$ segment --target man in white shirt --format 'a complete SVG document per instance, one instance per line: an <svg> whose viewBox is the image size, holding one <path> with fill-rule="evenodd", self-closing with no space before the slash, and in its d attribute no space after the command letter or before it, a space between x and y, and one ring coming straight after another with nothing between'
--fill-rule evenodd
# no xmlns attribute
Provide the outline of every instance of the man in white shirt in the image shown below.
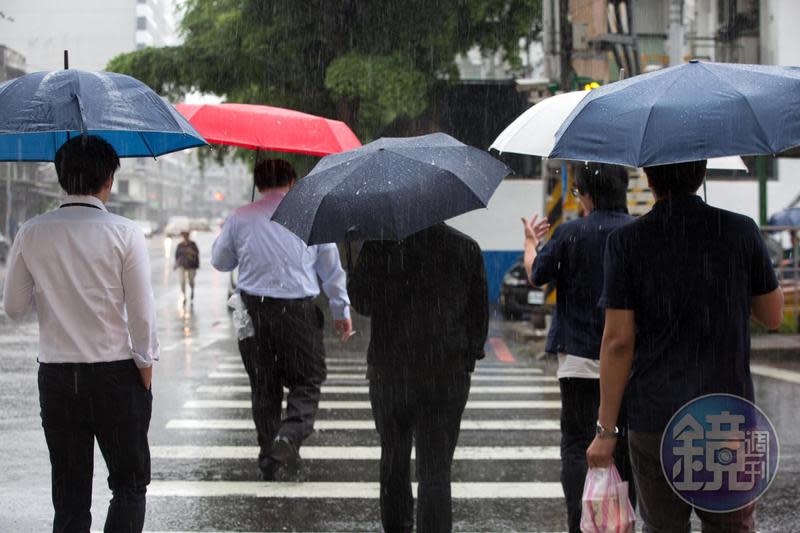
<svg viewBox="0 0 800 533"><path fill-rule="evenodd" d="M320 396L320 387L326 376L323 336L324 315L312 300L320 294L319 280L328 298L336 329L346 342L352 330L346 284L346 276L341 266L338 250L334 244L309 246L283 226L271 221L271 217L282 199L297 179L290 163L280 158L257 162L254 172L255 185L263 195L259 201L238 208L226 221L212 248L212 266L221 271L230 271L239 266L237 288L253 322L255 336L239 341L239 349L250 380L252 395L252 413L257 431L260 450L258 458L263 480L297 477L300 467L299 447L312 432ZM281 407L284 385L288 388L286 418L281 422Z"/></svg>
<svg viewBox="0 0 800 533"><path fill-rule="evenodd" d="M109 470L108 484L113 493L105 525L105 532L142 532L144 519L146 488L150 480L150 458L147 438L152 406L152 365L159 355L149 261L144 235L133 222L107 212L104 204L108 201L119 159L112 146L100 137L83 136L67 141L56 153L55 165L60 185L68 195L59 208L27 221L18 232L10 252L4 290L4 309L12 320L21 320L34 311L38 317L40 333L38 381L42 422L52 467L52 498L55 511L54 532L89 532L95 438Z"/></svg>

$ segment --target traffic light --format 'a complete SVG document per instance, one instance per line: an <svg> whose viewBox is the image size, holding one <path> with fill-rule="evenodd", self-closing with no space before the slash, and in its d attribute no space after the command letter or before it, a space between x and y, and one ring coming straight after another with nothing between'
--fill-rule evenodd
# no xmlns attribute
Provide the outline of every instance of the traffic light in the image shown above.
<svg viewBox="0 0 800 533"><path fill-rule="evenodd" d="M223 193L219 191L215 191L213 195L214 200L219 202L224 201L225 198L224 193Z"/></svg>

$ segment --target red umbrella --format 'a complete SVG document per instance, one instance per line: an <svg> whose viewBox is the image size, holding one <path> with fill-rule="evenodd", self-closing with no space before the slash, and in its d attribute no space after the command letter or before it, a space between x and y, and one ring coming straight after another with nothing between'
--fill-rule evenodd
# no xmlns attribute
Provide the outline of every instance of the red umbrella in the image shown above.
<svg viewBox="0 0 800 533"><path fill-rule="evenodd" d="M231 103L221 104L177 104L176 108L208 142L269 151L290 152L322 156L349 150L362 145L346 123L288 109L258 105Z"/></svg>

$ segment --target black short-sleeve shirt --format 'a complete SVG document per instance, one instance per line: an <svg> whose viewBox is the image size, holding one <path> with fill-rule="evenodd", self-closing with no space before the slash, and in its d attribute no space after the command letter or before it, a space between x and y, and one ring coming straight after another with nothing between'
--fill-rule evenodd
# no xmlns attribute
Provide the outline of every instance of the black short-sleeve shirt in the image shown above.
<svg viewBox="0 0 800 533"><path fill-rule="evenodd" d="M532 279L534 284L555 283L557 291L557 308L551 328L554 332L553 337L548 337L547 350L598 360L604 324L604 311L597 306L603 284L602 264L607 237L615 229L634 219L623 211L605 210L595 210L585 217L558 225L551 238L537 255L532 268Z"/></svg>
<svg viewBox="0 0 800 533"><path fill-rule="evenodd" d="M749 322L752 297L772 292L779 286L757 225L748 217L708 206L697 196L658 201L652 211L630 224L615 231L609 236L604 259L604 288L600 303L604 308L633 310L635 323L635 356L626 395L629 425L633 431L661 432L676 410L689 400L709 393L729 393L753 400L753 387L749 367L750 345Z"/></svg>

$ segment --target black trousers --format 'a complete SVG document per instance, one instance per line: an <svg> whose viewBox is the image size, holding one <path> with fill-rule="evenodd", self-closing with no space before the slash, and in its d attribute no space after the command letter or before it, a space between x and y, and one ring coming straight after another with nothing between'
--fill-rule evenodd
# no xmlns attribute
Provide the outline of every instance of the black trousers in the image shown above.
<svg viewBox="0 0 800 533"><path fill-rule="evenodd" d="M292 300L263 299L243 294L243 300L253 321L255 336L239 342L240 353L249 378L252 396L252 414L256 427L260 451L259 460L263 461L269 452L273 440L277 437L286 437L298 448L312 432L320 397L320 387L326 376L326 370L323 338L324 314L310 299ZM288 389L286 418L281 420L284 386Z"/></svg>
<svg viewBox="0 0 800 533"><path fill-rule="evenodd" d="M152 410L152 393L141 384L140 374L132 360L107 363L81 364L39 364L38 383L42 422L52 467L52 498L55 511L53 531L59 533L90 532L94 445L96 438L109 472L108 484L113 494L109 507L104 529L106 533L141 532L144 524L146 488L150 481L150 456L147 436Z"/></svg>
<svg viewBox="0 0 800 533"><path fill-rule="evenodd" d="M662 471L660 449L662 433L638 432L631 431L629 437L630 454L639 499L643 533L690 533L690 519L693 508L677 496L668 483ZM695 512L701 520L703 533L755 533L755 502L743 508L727 513L709 512L694 508Z"/></svg>
<svg viewBox="0 0 800 533"><path fill-rule="evenodd" d="M452 529L451 486L451 464L459 433L461 419L470 390L470 374L465 370L454 374L422 376L418 379L400 379L396 376L370 372L370 396L373 414L381 443L380 482L380 504L383 529L386 533L411 532L414 524L414 509L410 473L410 462L412 439L416 439L416 470L418 485L417 520L416 531L420 533L450 533Z"/></svg>
<svg viewBox="0 0 800 533"><path fill-rule="evenodd" d="M561 413L561 481L565 496L568 515L568 527L570 533L580 533L580 526L583 489L588 469L586 452L595 436L600 398L599 379L561 378L559 382L561 393L562 408ZM619 414L618 425L620 432L614 455L615 463L622 479L629 482L629 493L632 504L636 507L636 498L627 441L626 416L623 408Z"/></svg>

